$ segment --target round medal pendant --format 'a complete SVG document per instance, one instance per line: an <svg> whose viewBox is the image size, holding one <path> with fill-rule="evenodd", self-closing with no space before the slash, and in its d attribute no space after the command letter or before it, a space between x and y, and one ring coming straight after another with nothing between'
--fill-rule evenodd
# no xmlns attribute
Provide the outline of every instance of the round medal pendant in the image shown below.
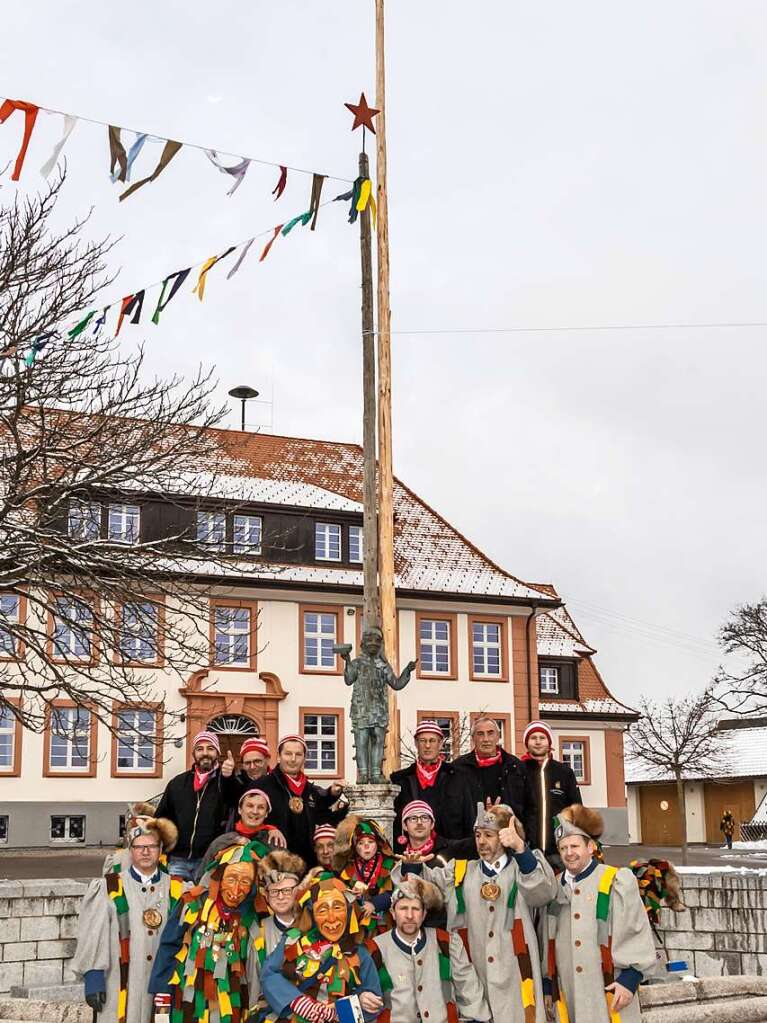
<svg viewBox="0 0 767 1023"><path fill-rule="evenodd" d="M157 908L150 908L143 911L142 918L144 924L147 928L156 930L159 929L163 921L162 913Z"/></svg>
<svg viewBox="0 0 767 1023"><path fill-rule="evenodd" d="M481 885L480 892L482 899L489 901L496 901L499 897L501 893L500 886L494 882L486 882Z"/></svg>
<svg viewBox="0 0 767 1023"><path fill-rule="evenodd" d="M291 812L295 814L302 814L304 807L304 803L301 797L293 796L289 800L288 806Z"/></svg>

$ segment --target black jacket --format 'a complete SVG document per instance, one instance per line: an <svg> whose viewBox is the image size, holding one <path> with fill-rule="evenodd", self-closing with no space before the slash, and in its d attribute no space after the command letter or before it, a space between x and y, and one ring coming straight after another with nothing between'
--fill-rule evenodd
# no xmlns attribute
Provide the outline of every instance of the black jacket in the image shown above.
<svg viewBox="0 0 767 1023"><path fill-rule="evenodd" d="M289 850L304 859L308 867L315 865L316 861L313 848L313 833L318 824L330 823L335 826L348 813L348 807L333 812L330 808L337 798L327 790L308 780L302 796L303 808L299 814L290 810L289 802L292 795L280 768L276 767L265 777L251 783L250 790L262 789L268 795L272 805L272 811L266 821L279 828L285 837Z"/></svg>
<svg viewBox="0 0 767 1023"><path fill-rule="evenodd" d="M400 791L395 798L394 807L395 812L394 831L395 841L402 833L402 811L407 804L415 800L422 800L430 806L435 815L435 830L442 839L458 839L466 837L456 831L458 825L455 815L450 816L447 812L448 801L455 798L456 780L456 770L451 762L443 761L433 787L421 788L417 776L415 763L392 773L391 783L400 786Z"/></svg>
<svg viewBox="0 0 767 1023"><path fill-rule="evenodd" d="M530 780L536 804L538 827L534 845L544 851L548 857L558 854L554 836L553 820L566 806L582 803L580 791L573 771L568 765L550 758L546 762L543 769L538 761L532 758L525 758L522 762Z"/></svg>
<svg viewBox="0 0 767 1023"><path fill-rule="evenodd" d="M530 778L522 763L517 757L502 749L500 764L496 767L480 768L473 751L457 758L453 763L456 773L446 810L451 832L460 834L465 840L472 836L477 813L477 803L484 803L489 798L493 803L499 796L502 803L509 805L518 819L522 822L528 842L533 848L537 847L534 837L537 833L537 820L536 805Z"/></svg>
<svg viewBox="0 0 767 1023"><path fill-rule="evenodd" d="M156 816L168 818L176 824L179 834L178 842L171 855L179 857L196 859L202 857L212 840L222 833L228 813L227 800L223 791L220 770L210 777L199 793L194 791L194 768L175 776L168 784L157 807Z"/></svg>

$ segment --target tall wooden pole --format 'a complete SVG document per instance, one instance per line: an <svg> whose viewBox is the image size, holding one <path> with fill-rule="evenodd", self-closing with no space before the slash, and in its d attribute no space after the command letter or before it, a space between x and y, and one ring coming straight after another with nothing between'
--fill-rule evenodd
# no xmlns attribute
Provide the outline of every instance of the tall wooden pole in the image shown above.
<svg viewBox="0 0 767 1023"><path fill-rule="evenodd" d="M376 475L376 390L373 281L372 258L371 215L369 205L360 215L363 382L363 613L363 627L379 625L377 506ZM363 151L359 156L359 175L363 178L370 178L368 155Z"/></svg>
<svg viewBox="0 0 767 1023"><path fill-rule="evenodd" d="M385 652L392 665L398 669L397 619L394 568L391 370L391 313L390 309L386 134L384 0L376 0L376 107L380 112L376 120L377 172L377 253L378 287L377 297L378 331L379 529L379 574L381 617ZM389 690L389 729L387 734L384 767L386 775L400 766L399 726L395 693Z"/></svg>

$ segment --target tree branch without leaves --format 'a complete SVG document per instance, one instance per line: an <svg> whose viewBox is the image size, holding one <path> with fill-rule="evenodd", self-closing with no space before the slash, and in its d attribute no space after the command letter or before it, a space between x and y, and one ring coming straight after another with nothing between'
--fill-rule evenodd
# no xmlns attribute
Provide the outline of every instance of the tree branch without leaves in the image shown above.
<svg viewBox="0 0 767 1023"><path fill-rule="evenodd" d="M733 611L719 633L718 642L729 659L729 667L721 666L715 678L715 694L721 705L729 711L739 714L757 714L767 712L767 598L762 598L758 603L741 605Z"/></svg>

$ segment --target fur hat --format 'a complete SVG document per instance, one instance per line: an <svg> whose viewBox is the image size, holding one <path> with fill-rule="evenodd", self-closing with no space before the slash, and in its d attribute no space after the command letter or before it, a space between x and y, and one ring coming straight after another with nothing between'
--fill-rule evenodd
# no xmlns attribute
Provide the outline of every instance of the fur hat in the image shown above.
<svg viewBox="0 0 767 1023"><path fill-rule="evenodd" d="M495 831L499 831L509 826L511 820L514 815L512 810L508 805L502 804L494 804L487 808L481 802L477 802L477 814L474 826L474 830L481 829Z"/></svg>
<svg viewBox="0 0 767 1023"><path fill-rule="evenodd" d="M604 831L604 822L602 816L598 811L579 804L573 804L561 810L556 820L555 837L557 844L562 840L573 835L579 835L587 839L597 841Z"/></svg>
<svg viewBox="0 0 767 1023"><path fill-rule="evenodd" d="M379 825L374 821L350 814L338 826L336 831L332 864L333 869L338 872L344 869L354 854L354 843L365 834L376 839L379 851L385 856L394 856L392 848Z"/></svg>
<svg viewBox="0 0 767 1023"><path fill-rule="evenodd" d="M429 882L414 874L407 874L393 892L391 900L392 910L399 901L406 899L416 899L421 902L426 912L442 910L444 903L444 899L440 890L435 884Z"/></svg>
<svg viewBox="0 0 767 1023"><path fill-rule="evenodd" d="M287 878L294 878L297 882L302 879L306 871L306 864L300 857L286 850L274 850L260 860L257 866L259 880L262 885L266 886L279 883Z"/></svg>
<svg viewBox="0 0 767 1023"><path fill-rule="evenodd" d="M178 829L172 821L166 818L159 818L155 816L156 810L152 803L138 802L129 806L126 817L125 834L125 845L129 849L135 840L142 835L152 835L158 838L163 853L170 853L178 842Z"/></svg>

